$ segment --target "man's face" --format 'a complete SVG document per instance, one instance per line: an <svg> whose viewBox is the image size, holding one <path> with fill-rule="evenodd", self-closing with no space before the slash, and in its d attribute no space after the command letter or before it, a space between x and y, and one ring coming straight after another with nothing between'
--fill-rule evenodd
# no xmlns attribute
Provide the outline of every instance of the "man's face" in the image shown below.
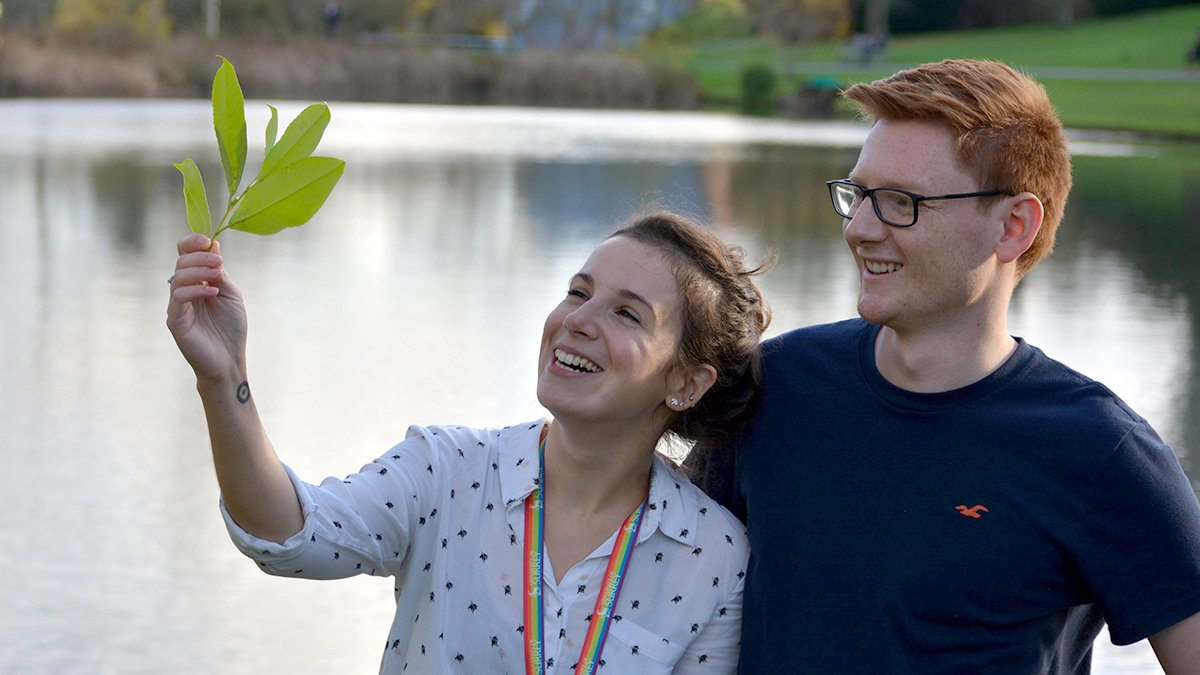
<svg viewBox="0 0 1200 675"><path fill-rule="evenodd" d="M858 209L853 218L844 220L844 236L860 272L859 314L868 321L901 330L946 330L961 326L963 321L978 320L983 301L1004 290L997 277L999 266L994 256L996 245L1003 232L1004 205L990 202L982 205L975 199L919 202L917 223L907 229L882 223L869 203ZM879 120L869 134L849 179L865 188L896 188L923 195L938 195L986 190L955 158L953 133L945 126L932 122Z"/></svg>

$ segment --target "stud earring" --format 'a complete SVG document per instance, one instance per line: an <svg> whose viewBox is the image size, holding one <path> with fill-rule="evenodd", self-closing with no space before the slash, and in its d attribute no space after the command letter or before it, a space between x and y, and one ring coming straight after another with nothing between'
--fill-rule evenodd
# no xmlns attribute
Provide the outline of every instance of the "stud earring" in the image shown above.
<svg viewBox="0 0 1200 675"><path fill-rule="evenodd" d="M673 407L678 407L682 405L682 401L676 397L672 397L669 401L669 404Z"/></svg>
<svg viewBox="0 0 1200 675"><path fill-rule="evenodd" d="M694 394L690 394L688 397L688 401L690 402L694 401Z"/></svg>

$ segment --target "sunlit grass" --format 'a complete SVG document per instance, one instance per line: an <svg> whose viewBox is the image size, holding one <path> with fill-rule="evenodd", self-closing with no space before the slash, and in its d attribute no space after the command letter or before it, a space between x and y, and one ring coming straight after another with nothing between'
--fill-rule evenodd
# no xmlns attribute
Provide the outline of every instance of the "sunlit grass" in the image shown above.
<svg viewBox="0 0 1200 675"><path fill-rule="evenodd" d="M1045 79L1043 83L1066 126L1071 128L1121 130L1172 135L1184 135L1200 138L1200 82L1120 81L1091 82L1077 80Z"/></svg>
<svg viewBox="0 0 1200 675"><path fill-rule="evenodd" d="M842 86L883 77L903 67L948 58L979 58L1000 60L1033 73L1045 84L1066 125L1073 128L1108 129L1200 137L1200 75L1173 80L1150 79L1130 72L1130 79L1101 79L1082 71L1076 78L1056 71L1039 74L1039 69L1087 68L1092 69L1183 71L1186 51L1193 43L1200 20L1200 4L1109 18L1077 21L1072 27L1044 26L987 29L894 37L880 61L854 66L842 42L830 42L789 48L759 39L651 51L649 57L683 66L698 78L707 100L716 107L730 107L739 97L739 75L744 65L769 64L781 74L778 93L782 96L804 85L815 76L832 76Z"/></svg>

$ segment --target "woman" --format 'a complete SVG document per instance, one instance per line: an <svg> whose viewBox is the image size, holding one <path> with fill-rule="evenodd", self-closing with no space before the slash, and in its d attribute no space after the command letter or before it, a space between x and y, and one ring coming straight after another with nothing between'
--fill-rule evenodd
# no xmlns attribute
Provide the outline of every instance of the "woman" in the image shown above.
<svg viewBox="0 0 1200 675"><path fill-rule="evenodd" d="M257 414L245 368L246 317L240 293L222 265L218 244L196 234L181 240L166 323L194 371L208 421L224 517L235 544L270 574L336 579L362 573L396 576L396 610L380 672L589 673L601 664L614 673L733 672L738 660L742 583L748 551L742 525L703 494L654 449L665 433L717 445L741 425L758 383L758 340L770 319L742 252L679 216L660 212L640 218L603 241L570 281L566 295L545 321L538 365L538 400L554 417L497 430L412 426L403 442L353 475L314 486L300 480L278 460Z"/></svg>

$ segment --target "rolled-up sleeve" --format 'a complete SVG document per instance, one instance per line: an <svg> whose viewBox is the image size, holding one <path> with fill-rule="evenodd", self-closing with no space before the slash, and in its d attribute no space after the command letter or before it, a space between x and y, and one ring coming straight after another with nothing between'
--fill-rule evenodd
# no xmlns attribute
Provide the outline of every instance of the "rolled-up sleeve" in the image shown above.
<svg viewBox="0 0 1200 675"><path fill-rule="evenodd" d="M423 516L436 507L438 481L448 473L443 468L443 460L423 428L411 427L405 440L377 459L346 478L326 478L319 486L304 482L289 467L285 467L297 493L304 519L303 529L282 543L265 540L251 535L239 526L221 503L221 513L233 543L244 554L257 562L264 571L273 575L317 579L343 578L359 574L396 575L403 562L414 531Z"/></svg>

